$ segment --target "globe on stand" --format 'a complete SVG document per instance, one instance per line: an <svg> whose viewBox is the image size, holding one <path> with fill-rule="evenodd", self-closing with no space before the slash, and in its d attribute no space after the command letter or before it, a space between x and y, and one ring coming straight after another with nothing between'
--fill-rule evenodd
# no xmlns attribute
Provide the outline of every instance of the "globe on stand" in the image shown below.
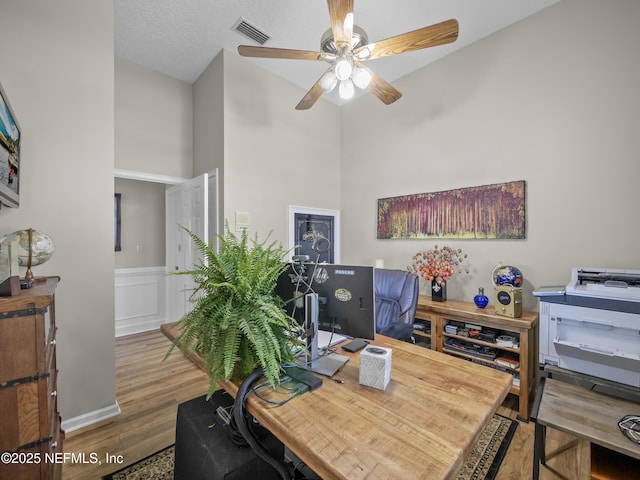
<svg viewBox="0 0 640 480"><path fill-rule="evenodd" d="M34 280L34 276L31 267L43 264L49 259L55 250L55 245L52 239L46 234L40 231L31 228L18 231L0 238L0 243L11 242L17 239L18 249L18 265L27 268L24 280L30 282Z"/></svg>
<svg viewBox="0 0 640 480"><path fill-rule="evenodd" d="M494 268L491 275L491 279L495 287L508 285L517 288L521 288L523 283L523 276L520 270L513 266L501 264L503 263L499 263Z"/></svg>
<svg viewBox="0 0 640 480"><path fill-rule="evenodd" d="M508 316L514 318L522 316L522 296L523 276L521 271L516 267L499 263L492 271L491 278L494 286L495 309L497 314Z"/></svg>

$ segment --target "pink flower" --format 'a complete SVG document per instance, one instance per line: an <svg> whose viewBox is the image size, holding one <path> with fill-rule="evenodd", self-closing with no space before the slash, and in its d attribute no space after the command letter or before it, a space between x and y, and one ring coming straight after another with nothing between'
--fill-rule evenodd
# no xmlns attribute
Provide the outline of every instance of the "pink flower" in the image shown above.
<svg viewBox="0 0 640 480"><path fill-rule="evenodd" d="M468 267L461 267L467 256L460 248L456 250L450 247L444 246L439 248L436 244L433 249L428 250L418 253L412 257L413 262L407 269L427 281L430 282L439 277L444 280L449 280L456 271L460 274L464 273L469 273Z"/></svg>

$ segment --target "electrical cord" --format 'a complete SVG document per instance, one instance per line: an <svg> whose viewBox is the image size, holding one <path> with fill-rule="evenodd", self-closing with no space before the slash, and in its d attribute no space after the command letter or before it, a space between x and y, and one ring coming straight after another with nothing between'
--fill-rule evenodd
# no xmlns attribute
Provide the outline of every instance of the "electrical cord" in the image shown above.
<svg viewBox="0 0 640 480"><path fill-rule="evenodd" d="M307 265L303 263L299 264L295 261L291 263L291 268L295 275L295 287L293 297L283 302L282 306L285 307L291 303L293 304L290 316L295 322L296 318L296 313L298 309L298 304L304 297L307 293L315 293L313 289L313 281L315 277L315 272L317 268L317 260L314 264L313 272L308 277L308 282L305 278L305 270L307 269ZM305 333L308 327L304 322L300 325L302 330L301 335ZM304 291L301 290L301 286L304 286Z"/></svg>
<svg viewBox="0 0 640 480"><path fill-rule="evenodd" d="M292 480L294 477L288 466L285 462L274 457L257 437L249 425L247 419L245 408L246 399L248 396L254 383L263 376L263 372L262 368L258 368L248 376L240 386L237 392L233 410L235 422L240 432L254 452L263 460L273 467L276 470L283 480Z"/></svg>
<svg viewBox="0 0 640 480"><path fill-rule="evenodd" d="M249 445L245 438L240 431L237 424L234 416L232 415L229 422L228 427L228 433L231 440L235 446L241 448L245 448L249 447Z"/></svg>
<svg viewBox="0 0 640 480"><path fill-rule="evenodd" d="M636 415L627 415L619 420L618 425L620 429L624 436L636 444L640 445L640 416Z"/></svg>
<svg viewBox="0 0 640 480"><path fill-rule="evenodd" d="M295 381L288 376L280 377L280 383L278 387L290 393L289 396L283 400L279 401L272 400L263 396L259 392L267 388L272 388L268 382L264 382L256 386L252 386L252 391L256 396L256 397L265 402L276 406L280 406L285 404L295 397L309 390L308 385L297 383L290 387L287 385Z"/></svg>

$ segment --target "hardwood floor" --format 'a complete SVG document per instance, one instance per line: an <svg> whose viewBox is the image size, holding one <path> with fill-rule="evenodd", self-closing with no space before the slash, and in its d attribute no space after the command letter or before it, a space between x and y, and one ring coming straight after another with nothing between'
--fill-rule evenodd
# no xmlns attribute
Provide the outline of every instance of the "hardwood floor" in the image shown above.
<svg viewBox="0 0 640 480"><path fill-rule="evenodd" d="M178 404L205 393L208 388L208 377L177 350L163 364L162 359L171 344L160 330L116 339L116 394L122 413L110 419L67 434L64 444L64 451L77 454L84 453L88 459L90 453L95 452L103 464L64 463L63 480L84 479L98 479L117 470L122 466L105 463L105 455L122 456L123 466L137 461L175 442L175 422ZM550 429L547 435L547 467L541 467L540 480L572 480L589 478L589 444ZM534 423L521 421L495 480L514 480L531 479L532 473ZM517 398L509 396L497 413L517 419Z"/></svg>
<svg viewBox="0 0 640 480"><path fill-rule="evenodd" d="M63 479L99 479L103 476L118 470L121 466L104 463L105 454L122 455L123 466L133 463L174 443L175 439L175 423L178 404L205 393L208 389L208 376L196 367L177 350L164 362L161 361L171 345L170 341L159 331L117 338L116 343L116 397L122 411L118 416L67 434L64 444L64 452L83 453L88 457L91 452L97 453L102 465L65 462L63 469Z"/></svg>

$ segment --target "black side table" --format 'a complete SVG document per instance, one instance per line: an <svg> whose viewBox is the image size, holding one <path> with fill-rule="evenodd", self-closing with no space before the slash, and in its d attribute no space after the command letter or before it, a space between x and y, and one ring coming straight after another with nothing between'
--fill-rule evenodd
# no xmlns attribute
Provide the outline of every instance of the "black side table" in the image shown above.
<svg viewBox="0 0 640 480"><path fill-rule="evenodd" d="M257 456L251 448L236 446L227 432L227 428L215 412L218 407L229 407L233 405L234 399L223 390L219 390L206 402L206 396L198 397L179 405L177 414L174 480L245 480L251 478L259 478L263 480L280 480L280 475L268 464ZM264 431L262 441L275 457L284 458L284 446L270 432Z"/></svg>

